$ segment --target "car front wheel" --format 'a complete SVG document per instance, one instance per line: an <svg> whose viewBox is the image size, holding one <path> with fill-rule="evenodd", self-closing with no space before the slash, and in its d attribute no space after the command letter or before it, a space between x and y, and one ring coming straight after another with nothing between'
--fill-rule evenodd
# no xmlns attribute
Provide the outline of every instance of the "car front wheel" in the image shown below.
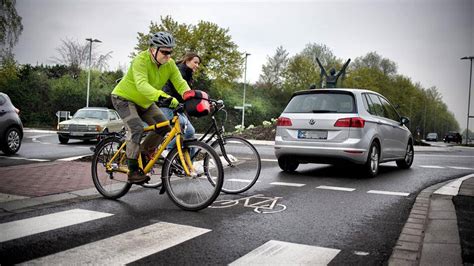
<svg viewBox="0 0 474 266"><path fill-rule="evenodd" d="M288 172L294 172L297 168L299 166L299 162L295 161L285 158L279 158L278 161L279 166L283 171Z"/></svg>
<svg viewBox="0 0 474 266"><path fill-rule="evenodd" d="M396 163L399 168L406 169L410 168L413 162L414 158L414 150L412 142L408 143L406 150L405 158L402 160L397 160Z"/></svg>
<svg viewBox="0 0 474 266"><path fill-rule="evenodd" d="M59 135L58 136L59 142L62 144L67 144L69 140L69 138Z"/></svg>
<svg viewBox="0 0 474 266"><path fill-rule="evenodd" d="M14 127L7 130L6 133L1 141L2 141L2 151L7 155L12 155L16 153L20 148L21 144L21 135L20 130Z"/></svg>
<svg viewBox="0 0 474 266"><path fill-rule="evenodd" d="M374 177L378 174L379 170L379 166L380 150L379 145L375 142L373 142L370 147L368 155L367 160L364 166L364 169L368 177Z"/></svg>

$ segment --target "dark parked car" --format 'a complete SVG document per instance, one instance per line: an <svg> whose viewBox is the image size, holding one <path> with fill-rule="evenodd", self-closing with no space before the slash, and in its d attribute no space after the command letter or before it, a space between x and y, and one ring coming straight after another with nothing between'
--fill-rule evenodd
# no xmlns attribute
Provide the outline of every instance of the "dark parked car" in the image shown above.
<svg viewBox="0 0 474 266"><path fill-rule="evenodd" d="M444 142L446 143L455 142L453 143L461 144L462 142L462 136L457 132L448 132L446 136L444 138Z"/></svg>
<svg viewBox="0 0 474 266"><path fill-rule="evenodd" d="M7 94L0 92L0 147L3 152L7 155L11 155L16 153L20 149L21 143L23 136L23 125L19 117L19 110L12 103L10 99Z"/></svg>

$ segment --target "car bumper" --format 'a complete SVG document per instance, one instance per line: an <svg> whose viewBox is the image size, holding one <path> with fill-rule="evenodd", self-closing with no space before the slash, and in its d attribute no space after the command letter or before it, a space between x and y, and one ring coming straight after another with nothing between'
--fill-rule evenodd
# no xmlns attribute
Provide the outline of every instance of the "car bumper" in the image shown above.
<svg viewBox="0 0 474 266"><path fill-rule="evenodd" d="M300 141L283 141L278 136L275 140L275 154L277 158L284 157L295 157L301 162L324 163L350 162L358 164L364 164L367 160L368 149L361 143L360 139L349 139L341 143L303 143Z"/></svg>
<svg viewBox="0 0 474 266"><path fill-rule="evenodd" d="M98 139L100 133L98 132L73 132L59 131L56 133L62 137L70 139L78 139L82 140L93 139Z"/></svg>

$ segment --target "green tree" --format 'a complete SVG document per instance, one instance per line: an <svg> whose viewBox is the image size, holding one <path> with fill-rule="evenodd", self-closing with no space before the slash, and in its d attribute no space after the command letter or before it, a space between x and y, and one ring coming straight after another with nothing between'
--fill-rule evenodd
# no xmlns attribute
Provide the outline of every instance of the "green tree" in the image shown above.
<svg viewBox="0 0 474 266"><path fill-rule="evenodd" d="M4 62L13 59L13 55L12 50L14 46L18 41L19 36L20 36L23 29L22 18L18 14L15 7L16 3L16 0L0 0L0 64L4 65Z"/></svg>
<svg viewBox="0 0 474 266"><path fill-rule="evenodd" d="M267 57L267 63L262 66L262 73L259 78L257 86L266 88L271 89L275 88L280 89L283 83L283 72L287 67L289 60L288 53L282 46L278 46L275 53L272 57Z"/></svg>
<svg viewBox="0 0 474 266"><path fill-rule="evenodd" d="M166 31L171 33L175 37L177 44L175 50L176 59L179 59L187 51L193 51L199 54L202 60L202 63L196 76L196 79L213 80L219 85L229 86L230 82L241 76L242 72L243 55L238 51L238 47L232 40L228 29L220 28L217 24L205 21L201 21L196 25L181 24L173 20L170 16L162 17L160 23L151 22L149 28L149 33L144 33L138 32L138 43L135 48L135 51L130 55L133 57L139 52L149 47L149 36L153 33L159 31Z"/></svg>
<svg viewBox="0 0 474 266"><path fill-rule="evenodd" d="M284 73L284 77L285 81L284 86L284 90L290 93L300 90L308 89L310 85L318 83L318 78L319 76L318 69L311 59L303 55L297 55L289 60L288 66Z"/></svg>
<svg viewBox="0 0 474 266"><path fill-rule="evenodd" d="M377 52L370 52L364 56L356 58L352 64L351 65L351 69L366 68L376 69L381 71L385 75L393 75L397 73L397 64L389 59L381 57Z"/></svg>

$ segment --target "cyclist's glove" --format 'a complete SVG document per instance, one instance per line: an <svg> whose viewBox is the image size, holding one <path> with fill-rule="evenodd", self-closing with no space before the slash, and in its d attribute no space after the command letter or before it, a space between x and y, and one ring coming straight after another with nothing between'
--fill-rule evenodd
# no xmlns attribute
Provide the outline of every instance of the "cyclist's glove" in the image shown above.
<svg viewBox="0 0 474 266"><path fill-rule="evenodd" d="M160 106L167 107L174 109L178 106L179 102L176 98L172 97L167 97L169 98L161 99L160 102Z"/></svg>

